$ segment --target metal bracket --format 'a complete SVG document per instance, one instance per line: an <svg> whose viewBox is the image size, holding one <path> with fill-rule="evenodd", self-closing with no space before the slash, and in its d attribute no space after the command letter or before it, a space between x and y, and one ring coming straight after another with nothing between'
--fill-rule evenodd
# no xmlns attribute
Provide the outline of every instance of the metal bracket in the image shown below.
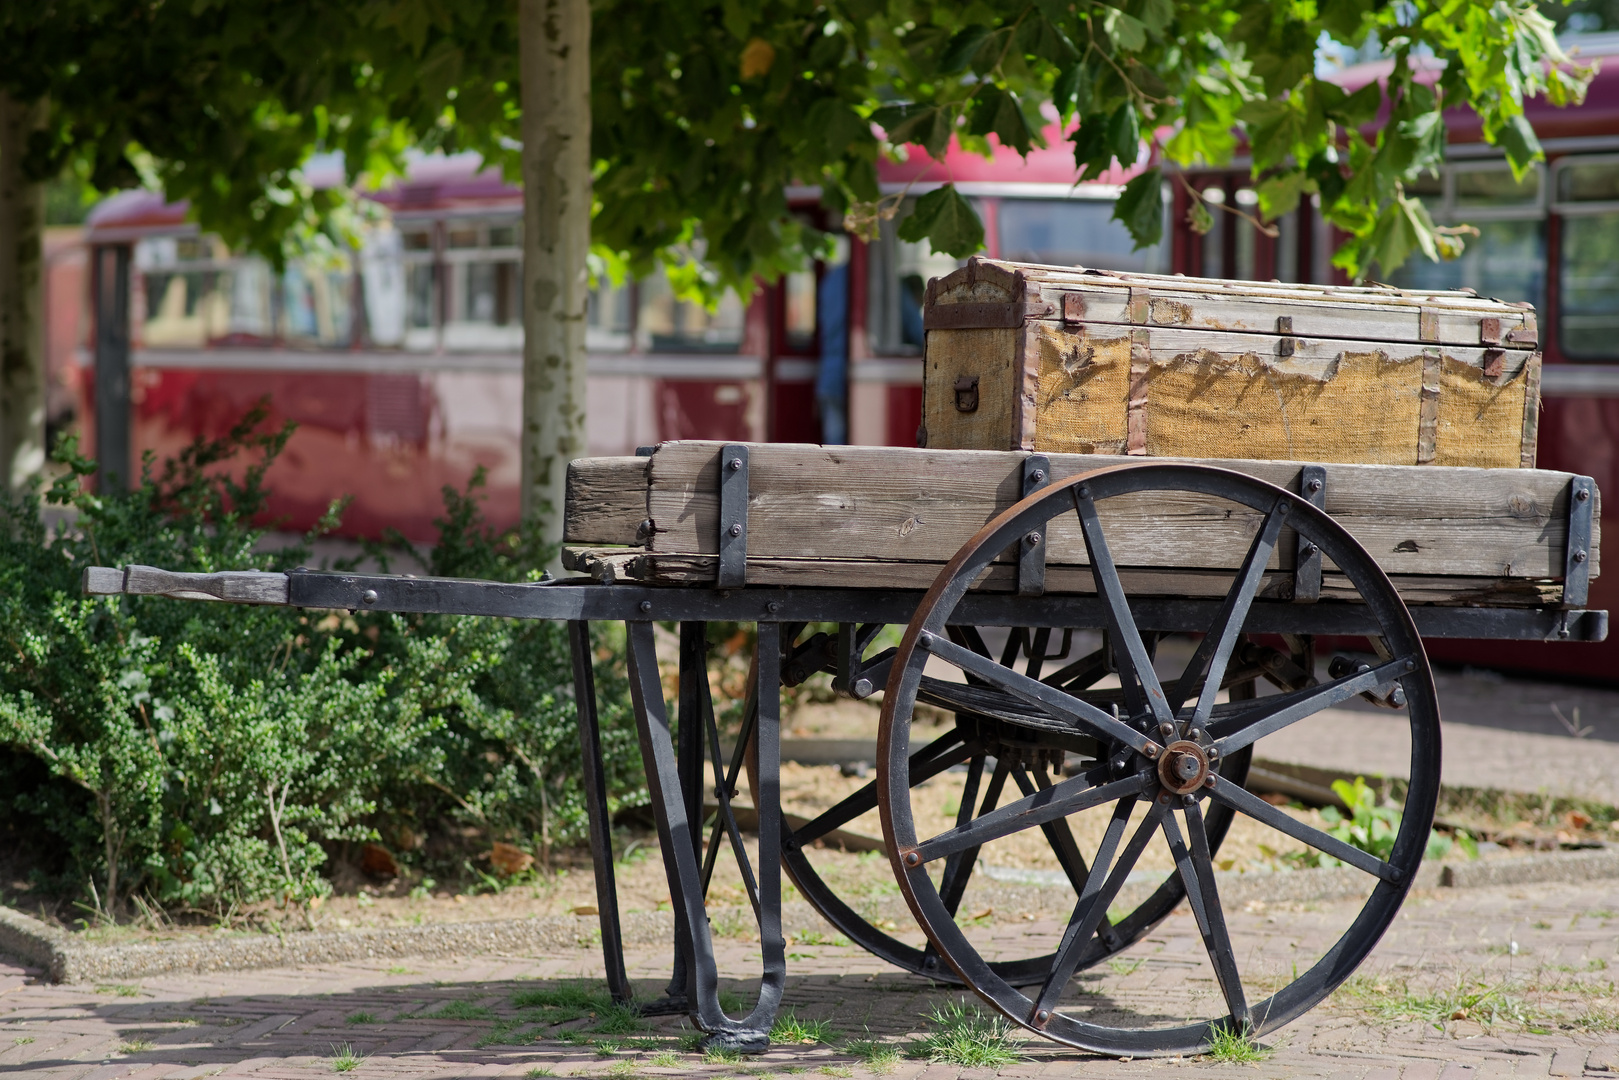
<svg viewBox="0 0 1619 1080"><path fill-rule="evenodd" d="M888 649L868 662L864 658L865 651L883 628L883 623L839 623L833 688L858 699L867 698L886 683L895 649Z"/></svg>
<svg viewBox="0 0 1619 1080"><path fill-rule="evenodd" d="M720 588L738 588L746 585L747 525L749 493L748 467L749 451L744 444L725 444L719 458L718 567L716 585Z"/></svg>
<svg viewBox="0 0 1619 1080"><path fill-rule="evenodd" d="M1570 480L1568 530L1562 605L1566 608L1583 607L1588 601L1592 547L1594 508L1596 500L1594 480L1589 476L1575 476Z"/></svg>
<svg viewBox="0 0 1619 1080"><path fill-rule="evenodd" d="M1044 591L1046 564L1046 526L1042 524L1021 538L1018 547L1017 591L1019 596L1040 596ZM1046 455L1032 453L1022 462L1021 497L1025 499L1051 482L1051 465Z"/></svg>
<svg viewBox="0 0 1619 1080"><path fill-rule="evenodd" d="M1316 546L1302 535L1295 533L1296 542L1293 599L1297 603L1315 603L1320 599L1322 584L1322 557ZM1320 465L1308 464L1301 467L1299 482L1299 495L1318 508L1325 508L1326 469Z"/></svg>

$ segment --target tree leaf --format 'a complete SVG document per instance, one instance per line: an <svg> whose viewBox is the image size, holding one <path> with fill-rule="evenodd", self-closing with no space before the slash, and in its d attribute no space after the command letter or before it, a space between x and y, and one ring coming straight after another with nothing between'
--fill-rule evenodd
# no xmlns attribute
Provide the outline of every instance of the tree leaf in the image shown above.
<svg viewBox="0 0 1619 1080"><path fill-rule="evenodd" d="M1260 210L1265 220L1270 221L1296 209L1309 183L1309 175L1302 169L1296 169L1273 175L1260 183L1256 189Z"/></svg>
<svg viewBox="0 0 1619 1080"><path fill-rule="evenodd" d="M1112 154L1122 166L1127 168L1135 163L1141 152L1141 141L1139 117L1134 103L1127 101L1110 116L1107 127L1107 144Z"/></svg>
<svg viewBox="0 0 1619 1080"><path fill-rule="evenodd" d="M1155 168L1146 171L1129 181L1116 201L1112 218L1123 222L1134 240L1136 250L1158 243L1162 236L1163 220L1162 170Z"/></svg>
<svg viewBox="0 0 1619 1080"><path fill-rule="evenodd" d="M1079 127L1068 137L1073 144L1076 168L1081 175L1094 175L1106 170L1114 158L1108 134L1108 116L1097 113L1083 117Z"/></svg>
<svg viewBox="0 0 1619 1080"><path fill-rule="evenodd" d="M909 242L927 241L935 252L960 258L973 254L983 246L984 228L973 206L950 184L919 197L912 214L899 223L898 237Z"/></svg>
<svg viewBox="0 0 1619 1080"><path fill-rule="evenodd" d="M1092 75L1085 61L1081 59L1074 62L1060 72L1053 85L1052 96L1054 104L1065 119L1074 112L1083 113L1088 111L1091 105Z"/></svg>
<svg viewBox="0 0 1619 1080"><path fill-rule="evenodd" d="M973 59L993 33L990 27L978 24L974 24L963 29L953 36L943 52L939 62L938 73L945 75L955 75L967 70Z"/></svg>
<svg viewBox="0 0 1619 1080"><path fill-rule="evenodd" d="M1109 37L1118 49L1128 52L1139 52L1145 47L1147 39L1145 24L1138 19L1117 8L1107 7L1103 11L1102 24Z"/></svg>
<svg viewBox="0 0 1619 1080"><path fill-rule="evenodd" d="M1520 179L1532 163L1544 157L1543 150L1536 134L1525 116L1521 114L1509 117L1495 138L1505 153L1512 168L1516 179Z"/></svg>

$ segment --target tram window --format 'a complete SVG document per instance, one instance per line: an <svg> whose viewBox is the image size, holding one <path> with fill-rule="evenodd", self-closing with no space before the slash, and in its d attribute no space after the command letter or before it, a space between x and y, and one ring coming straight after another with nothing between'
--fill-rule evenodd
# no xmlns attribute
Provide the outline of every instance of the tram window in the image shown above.
<svg viewBox="0 0 1619 1080"><path fill-rule="evenodd" d="M897 237L898 222L910 213L915 199L907 199L895 219L880 222L878 238L868 245L868 340L871 351L877 355L921 355L924 343L922 308L928 279L949 273L964 264L963 260L933 252L928 244L903 241Z"/></svg>
<svg viewBox="0 0 1619 1080"><path fill-rule="evenodd" d="M587 303L586 334L586 346L588 350L602 352L627 352L632 345L634 287L628 283L615 288L604 273L599 279L598 286L590 291Z"/></svg>
<svg viewBox="0 0 1619 1080"><path fill-rule="evenodd" d="M1496 209L1515 204L1536 205L1540 200L1541 174L1539 169L1529 169L1521 180L1514 178L1510 169L1505 167L1475 168L1452 168L1453 188L1451 205L1460 210L1483 209Z"/></svg>
<svg viewBox="0 0 1619 1080"><path fill-rule="evenodd" d="M1544 299L1545 232L1543 219L1536 217L1531 219L1478 221L1479 236L1464 236L1465 247L1461 256L1453 260L1434 262L1416 252L1389 277L1389 283L1404 288L1423 290L1449 290L1472 288L1482 295L1512 302L1528 301L1540 308Z"/></svg>
<svg viewBox="0 0 1619 1080"><path fill-rule="evenodd" d="M1165 249L1161 243L1138 251L1125 225L1112 218L1114 203L1111 199L1041 199L1007 198L1000 200L997 211L1000 255L1007 260L1141 272L1163 273Z"/></svg>
<svg viewBox="0 0 1619 1080"><path fill-rule="evenodd" d="M426 229L407 229L402 231L402 245L404 250L410 252L431 252L433 245L431 231Z"/></svg>
<svg viewBox="0 0 1619 1080"><path fill-rule="evenodd" d="M745 307L733 292L727 292L712 313L696 302L678 299L662 270L637 283L638 307L635 322L635 336L640 351L655 353L736 353L740 348L744 333Z"/></svg>
<svg viewBox="0 0 1619 1080"><path fill-rule="evenodd" d="M1566 158L1559 162L1557 177L1557 197L1560 203L1619 203L1619 162L1609 158L1586 162Z"/></svg>
<svg viewBox="0 0 1619 1080"><path fill-rule="evenodd" d="M506 351L522 348L521 265L519 260L517 219L509 218L490 222L453 221L447 226L443 276L447 289L447 315L443 331L443 344L448 349L493 350Z"/></svg>
<svg viewBox="0 0 1619 1080"><path fill-rule="evenodd" d="M813 348L816 334L816 316L817 282L815 269L810 268L786 273L783 279L784 325L785 348L788 352L806 353Z"/></svg>
<svg viewBox="0 0 1619 1080"><path fill-rule="evenodd" d="M1619 212L1566 218L1562 232L1562 256L1559 270L1561 305L1559 315L1558 339L1562 352L1571 359L1610 360L1619 357Z"/></svg>
<svg viewBox="0 0 1619 1080"><path fill-rule="evenodd" d="M320 260L290 262L281 278L280 329L282 336L290 342L328 347L349 345L352 325L352 293L354 280L352 270L343 264L324 265Z"/></svg>
<svg viewBox="0 0 1619 1080"><path fill-rule="evenodd" d="M267 264L257 258L231 259L223 244L210 237L163 237L144 239L135 245L135 265L139 294L139 342L146 348L199 348L224 340L265 339L271 336L271 277Z"/></svg>

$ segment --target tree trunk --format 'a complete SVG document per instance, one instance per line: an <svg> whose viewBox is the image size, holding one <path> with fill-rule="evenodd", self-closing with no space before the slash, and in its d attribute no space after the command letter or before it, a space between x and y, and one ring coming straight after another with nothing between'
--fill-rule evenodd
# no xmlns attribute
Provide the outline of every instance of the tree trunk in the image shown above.
<svg viewBox="0 0 1619 1080"><path fill-rule="evenodd" d="M43 126L48 106L45 102L21 102L0 91L0 483L15 491L43 469L45 458L46 367L44 342L43 275L44 184L29 179L22 168L29 135Z"/></svg>
<svg viewBox="0 0 1619 1080"><path fill-rule="evenodd" d="M566 463L584 452L586 376L585 335L591 207L589 42L591 19L589 0L520 0L520 43L524 208L524 352L521 451L521 510L547 543L561 543Z"/></svg>

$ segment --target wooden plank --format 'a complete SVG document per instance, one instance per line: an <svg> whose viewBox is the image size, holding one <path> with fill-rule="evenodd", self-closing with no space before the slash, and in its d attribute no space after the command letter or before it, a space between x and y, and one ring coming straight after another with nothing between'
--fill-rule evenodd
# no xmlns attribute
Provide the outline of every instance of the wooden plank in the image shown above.
<svg viewBox="0 0 1619 1080"><path fill-rule="evenodd" d="M759 443L750 456L750 555L944 563L989 520L1017 501L1022 453ZM1327 464L1326 510L1365 546L1388 573L1558 580L1563 572L1569 474L1548 471ZM1226 569L1241 565L1258 517L1223 501L1194 495L1150 493L1109 500L1099 508L1117 561L1128 567ZM662 444L652 456L647 510L654 529L648 546L651 551L708 554L717 551L715 480L720 443L676 442ZM1087 562L1076 521L1066 515L1052 520L1047 539L1053 565ZM1299 462L1222 460L1207 462L1290 488L1297 484ZM1124 456L1052 454L1054 480L1110 465L1141 462ZM1270 566L1287 570L1291 553L1284 551Z"/></svg>
<svg viewBox="0 0 1619 1080"><path fill-rule="evenodd" d="M640 529L647 516L647 457L626 457L579 458L569 463L566 478L566 501L564 517L564 539L566 543L601 545L633 545L641 542Z"/></svg>
<svg viewBox="0 0 1619 1080"><path fill-rule="evenodd" d="M929 562L890 562L871 560L749 557L748 583L769 586L926 590L933 584L945 564ZM717 556L676 553L664 554L614 548L610 549L565 549L564 564L608 584L705 585L713 583ZM1560 602L1562 590L1556 583L1484 578L1397 575L1390 579L1406 603L1413 605L1479 605L1536 608ZM1121 570L1121 580L1131 596L1223 597L1231 586L1234 574L1217 571ZM1094 582L1088 567L1048 566L1046 593L1095 595ZM993 592L1015 592L1015 569L995 564L983 574L973 588ZM1325 574L1321 599L1353 602L1361 597L1341 573ZM1264 599L1290 599L1292 579L1288 572L1270 572L1263 578L1259 596Z"/></svg>
<svg viewBox="0 0 1619 1080"><path fill-rule="evenodd" d="M1069 322L1182 327L1327 337L1362 338L1461 345L1497 344L1507 348L1533 348L1536 342L1533 310L1464 292L1403 291L1385 287L1324 286L1217 280L1004 263L981 259L940 280L929 296L942 307L967 300L959 294L970 285L973 302L985 302L983 285L992 280L1008 282L1012 274L1022 274L1026 295L1005 298L1022 304L1033 317L1063 318ZM1291 319L1290 330L1279 329L1278 317ZM1431 317L1425 336L1423 318L1425 309ZM1145 319L1136 315L1145 300Z"/></svg>

